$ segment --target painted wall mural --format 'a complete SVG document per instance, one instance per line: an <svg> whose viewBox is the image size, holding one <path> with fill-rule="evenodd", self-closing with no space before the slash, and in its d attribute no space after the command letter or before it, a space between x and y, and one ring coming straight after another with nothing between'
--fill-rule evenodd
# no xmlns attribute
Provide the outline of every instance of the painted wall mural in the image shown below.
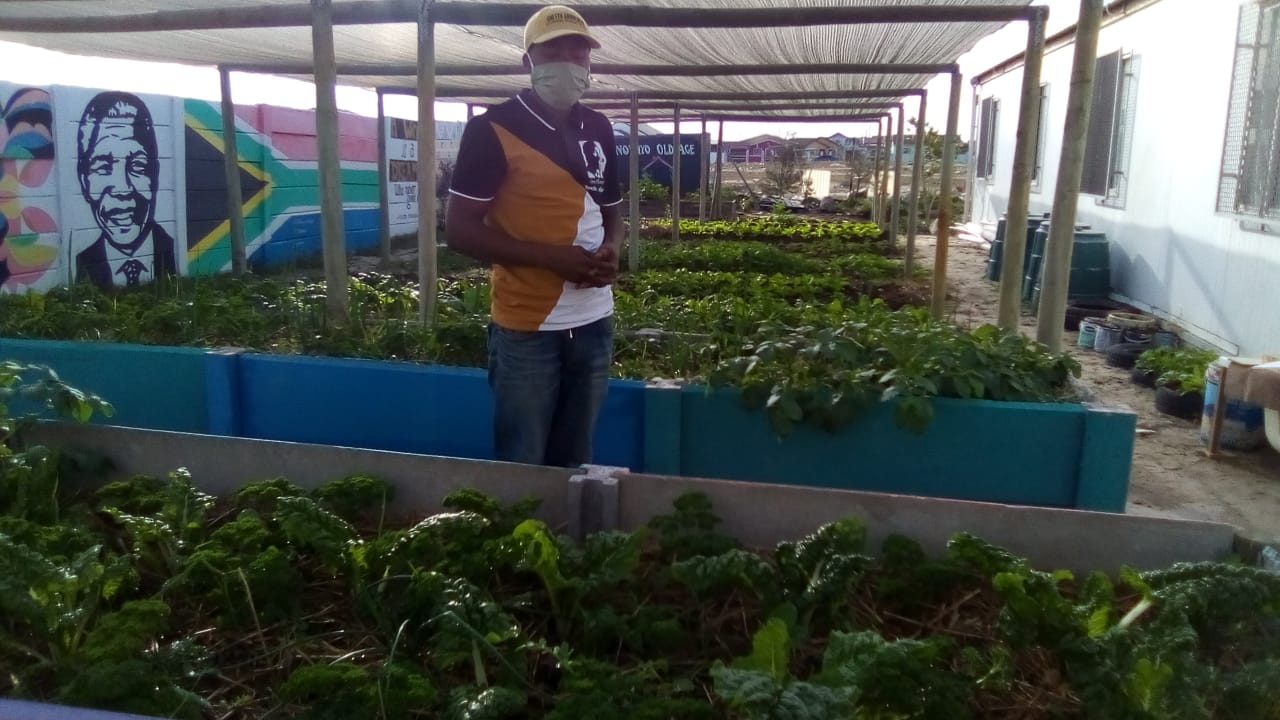
<svg viewBox="0 0 1280 720"><path fill-rule="evenodd" d="M277 265L302 256L321 252L318 158L315 146L315 113L267 106L236 107L237 157L240 172L247 254L252 264ZM225 190L221 104L192 100L185 100L187 262L190 274L220 273L230 268L230 241ZM339 152L347 249L360 250L378 245L378 206L376 120L343 114L339 123Z"/></svg>
<svg viewBox="0 0 1280 720"><path fill-rule="evenodd" d="M0 291L13 292L29 289L44 290L58 284L57 261L60 247L56 217L57 189L55 173L52 99L47 91L34 88L10 89L0 84L0 96L3 100L3 122L0 126Z"/></svg>
<svg viewBox="0 0 1280 720"><path fill-rule="evenodd" d="M121 92L103 92L93 97L83 110L78 124L76 174L81 196L88 206L99 233L93 241L75 254L74 280L85 278L102 287L114 285L135 285L176 273L174 237L156 220L156 203L160 177L160 157L154 121L147 104L135 95Z"/></svg>
<svg viewBox="0 0 1280 720"><path fill-rule="evenodd" d="M204 275L229 271L231 258L220 103L164 96L75 87L34 88L0 82L0 293L42 292L80 280L114 287L145 283L165 274ZM247 255L251 265L273 266L321 253L318 158L314 112L258 105L235 107L236 141ZM345 113L339 117L339 148L346 242L349 252L377 247L379 232L376 120ZM416 130L413 123L397 121L400 139L389 143L388 157L400 160ZM416 175L392 182L392 204L416 201ZM395 232L412 232L416 226L416 212L403 212ZM417 172L411 162L394 167L397 173Z"/></svg>

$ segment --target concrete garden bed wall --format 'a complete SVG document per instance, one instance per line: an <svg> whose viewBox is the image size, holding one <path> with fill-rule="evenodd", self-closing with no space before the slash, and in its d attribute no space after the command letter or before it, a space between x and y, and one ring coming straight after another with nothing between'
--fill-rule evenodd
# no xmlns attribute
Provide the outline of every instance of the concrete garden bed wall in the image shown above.
<svg viewBox="0 0 1280 720"><path fill-rule="evenodd" d="M736 392L701 388L670 389L614 379L596 436L597 462L645 472L924 495L962 499L1123 512L1127 491L1135 418L1132 413L1068 404L1015 403L937 399L935 421L922 436L897 427L890 405L879 406L836 435L804 427L784 439L774 435L764 415L743 409ZM118 344L0 339L0 358L51 365L70 383L101 395L115 405L117 414L105 422L122 426L482 459L492 459L491 398L483 370L401 363Z"/></svg>
<svg viewBox="0 0 1280 720"><path fill-rule="evenodd" d="M952 534L964 530L1016 552L1043 567L1114 572L1124 565L1145 569L1164 567L1176 561L1224 560L1232 551L1234 530L1225 524L841 490L621 472L604 500L619 529L634 530L656 515L670 513L673 500L686 492L706 493L723 522L721 529L748 546L764 548L808 534L824 523L852 516L863 518L869 530L869 548L875 550L886 535L897 532L915 538L930 553L941 553ZM196 484L209 493L226 494L247 482L282 475L306 488L355 472L375 473L396 487L395 514L415 517L440 510L443 497L455 488L472 487L509 503L532 495L543 500L538 516L559 529L571 525L576 508L570 501L575 470L360 449L101 426L52 424L38 426L29 439L55 447L76 446L110 456L117 475L147 474L161 476L181 466L189 469Z"/></svg>

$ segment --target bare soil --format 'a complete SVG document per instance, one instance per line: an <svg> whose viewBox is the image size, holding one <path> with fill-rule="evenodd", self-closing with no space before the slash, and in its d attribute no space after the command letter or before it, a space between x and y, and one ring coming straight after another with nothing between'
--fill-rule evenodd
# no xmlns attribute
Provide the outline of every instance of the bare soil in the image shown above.
<svg viewBox="0 0 1280 720"><path fill-rule="evenodd" d="M1083 366L1082 380L1100 402L1130 407L1138 416L1127 512L1131 514L1217 521L1234 525L1244 537L1265 541L1280 541L1280 454L1268 446L1249 453L1224 451L1215 459L1207 458L1199 434L1201 422L1177 419L1154 410L1154 391L1131 383L1128 371L1107 366L1102 355L1075 345L1076 333L1066 332L1064 344ZM953 238L948 250L949 298L955 323L968 328L997 321L998 284L985 279L986 248ZM917 256L931 268L937 241L932 237L920 237ZM1035 336L1036 319L1024 312L1020 326L1025 334Z"/></svg>

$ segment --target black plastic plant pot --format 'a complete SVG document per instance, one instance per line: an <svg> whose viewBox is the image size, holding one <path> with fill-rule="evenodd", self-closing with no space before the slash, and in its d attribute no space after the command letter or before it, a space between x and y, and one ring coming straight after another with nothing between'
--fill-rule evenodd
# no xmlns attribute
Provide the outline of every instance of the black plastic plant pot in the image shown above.
<svg viewBox="0 0 1280 720"><path fill-rule="evenodd" d="M1131 380L1133 383L1146 388L1154 388L1157 376L1156 372L1135 367L1131 372Z"/></svg>
<svg viewBox="0 0 1280 720"><path fill-rule="evenodd" d="M1101 298L1095 299L1082 299L1069 301L1066 311L1064 323L1064 329L1068 331L1077 331L1081 320L1095 316L1104 317L1110 312L1122 307L1119 303Z"/></svg>
<svg viewBox="0 0 1280 720"><path fill-rule="evenodd" d="M1134 368L1138 357L1146 350L1150 348L1146 345L1131 343L1121 343L1105 348L1106 364L1109 366L1124 369Z"/></svg>
<svg viewBox="0 0 1280 720"><path fill-rule="evenodd" d="M1202 414L1204 400L1202 392L1180 393L1176 390L1163 385L1157 389L1155 397L1155 406L1158 411L1168 415L1184 419L1194 419Z"/></svg>

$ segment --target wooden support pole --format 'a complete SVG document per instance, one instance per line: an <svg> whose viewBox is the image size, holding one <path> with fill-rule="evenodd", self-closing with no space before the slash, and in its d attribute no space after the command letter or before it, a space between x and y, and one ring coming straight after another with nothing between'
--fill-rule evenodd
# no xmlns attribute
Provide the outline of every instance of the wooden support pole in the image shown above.
<svg viewBox="0 0 1280 720"><path fill-rule="evenodd" d="M710 91L637 91L640 100L661 100L669 103L692 101L699 102L730 101L739 103L780 101L786 102L917 97L925 92L919 88L884 88L871 90L832 90L800 92L790 91L766 92ZM437 86L436 96L441 99L450 98L509 98L512 93L511 88L482 88L462 86ZM588 90L583 99L589 102L604 100L630 100L631 93L625 91L603 90ZM413 94L413 89L388 87L386 93Z"/></svg>
<svg viewBox="0 0 1280 720"><path fill-rule="evenodd" d="M721 113L734 112L751 113L749 118L767 120L775 117L765 113L787 110L831 111L831 117L805 116L814 121L845 118L857 111L860 117L873 118L893 108L894 102L816 102L812 101L796 102L745 102L681 102L682 109L705 112L709 120L717 120ZM630 99L625 101L609 100L591 102L591 108L600 111L630 110ZM668 111L665 118L669 121L670 102L656 101L644 101L639 103L641 110L657 110ZM652 117L663 113L648 113Z"/></svg>
<svg viewBox="0 0 1280 720"><path fill-rule="evenodd" d="M893 196L891 204L890 237L890 248L896 248L898 237L902 188L902 160L904 145L904 132L905 116L904 109L900 103L897 108L897 128L894 157L893 186Z"/></svg>
<svg viewBox="0 0 1280 720"><path fill-rule="evenodd" d="M232 275L241 275L246 271L247 265L243 210L243 198L240 177L239 159L234 106L232 95L229 69L220 66L221 105L227 212L228 212Z"/></svg>
<svg viewBox="0 0 1280 720"><path fill-rule="evenodd" d="M885 113L889 112L889 108L880 108L882 112L870 114L779 115L769 115L752 112L745 112L740 114L722 113L708 113L708 120L804 123L865 122L873 122L883 119ZM642 115L642 122L670 122L674 119L670 114L654 113ZM592 109L599 109L594 104Z"/></svg>
<svg viewBox="0 0 1280 720"><path fill-rule="evenodd" d="M1026 230L1031 182L1034 168L1039 119L1040 78L1044 48L1048 9L1042 8L1030 22L1021 89L1018 125L1016 135L1012 174L1007 211L1000 279L1000 293L997 322L1000 327L1012 332L1017 332L1021 314L1021 298L1024 254L1026 246Z"/></svg>
<svg viewBox="0 0 1280 720"><path fill-rule="evenodd" d="M715 179L714 191L712 195L712 217L715 219L722 219L722 203L721 199L722 191L724 148L724 121L720 120L718 124L718 136L717 145Z"/></svg>
<svg viewBox="0 0 1280 720"><path fill-rule="evenodd" d="M592 76L619 75L635 75L651 77L722 77L739 76L894 74L931 76L950 73L959 67L953 63L796 63L688 65L592 63ZM462 77L523 76L530 72L521 64L477 64L446 64L437 66L437 77ZM338 75L395 77L416 76L416 64L343 63L338 65ZM312 67L307 63L284 62L280 63L237 63L227 65L233 71L260 74L302 75L313 73Z"/></svg>
<svg viewBox="0 0 1280 720"><path fill-rule="evenodd" d="M881 149L884 135L883 118L877 120L875 153L873 159L872 185L870 195L872 202L872 221L882 225L882 221L880 213L879 181L880 177Z"/></svg>
<svg viewBox="0 0 1280 720"><path fill-rule="evenodd" d="M474 118L475 114L475 107L473 103L466 103L467 115L467 120L469 121ZM437 72L437 77L439 74ZM524 72L528 72L527 70Z"/></svg>
<svg viewBox="0 0 1280 720"><path fill-rule="evenodd" d="M886 113L885 122L884 146L881 153L882 167L880 178L880 187L879 191L880 203L880 214L882 227L886 227L890 221L884 216L888 209L889 202L888 193L888 178L890 166L890 160L889 151L893 136L893 120L892 115Z"/></svg>
<svg viewBox="0 0 1280 720"><path fill-rule="evenodd" d="M743 27L792 27L858 24L980 22L1005 23L1028 18L1027 7L1002 5L947 6L918 4L889 6L714 8L675 8L626 5L592 5L581 8L587 21L594 26L623 25L637 27L722 28ZM4 19L5 30L26 33L136 32L284 27L304 27L310 24L304 8L294 5L264 5L156 11L116 15L89 15L69 17L17 16ZM456 25L518 27L524 25L535 6L518 3L481 3L469 1L431 2L435 22ZM359 25L414 22L423 0L349 0L336 5L332 24Z"/></svg>
<svg viewBox="0 0 1280 720"><path fill-rule="evenodd" d="M314 80L317 94L316 119L324 275L326 280L326 308L329 322L336 327L347 323L348 305L348 276L338 144L338 114L336 102L336 79L331 0L311 0L313 15L312 35L315 72Z"/></svg>
<svg viewBox="0 0 1280 720"><path fill-rule="evenodd" d="M680 211L681 189L680 176L681 162L680 105L677 101L673 108L674 119L673 136L673 146L671 184L671 200L672 240L677 243L680 239Z"/></svg>
<svg viewBox="0 0 1280 720"><path fill-rule="evenodd" d="M914 278L914 256L919 220L919 201L925 161L926 118L927 96L921 96L917 116L916 132L909 203L910 209L904 258L904 272L907 279Z"/></svg>
<svg viewBox="0 0 1280 720"><path fill-rule="evenodd" d="M1052 351L1061 351L1068 290L1075 221L1084 161L1085 146L1091 110L1096 53L1103 12L1104 0L1081 0L1079 19L1077 23L1073 64L1067 104L1067 110L1049 234L1047 239L1038 312L1037 339ZM1021 230L1006 225L1006 238Z"/></svg>
<svg viewBox="0 0 1280 720"><path fill-rule="evenodd" d="M965 194L965 221L973 221L974 192L971 190L976 186L977 178L977 165L976 158L971 155L971 161L967 163L966 186L969 190ZM979 86L976 80L972 82L971 117L971 125L970 130L971 146L978 137L980 118Z"/></svg>
<svg viewBox="0 0 1280 720"><path fill-rule="evenodd" d="M639 113L638 100L633 96L630 122L629 143L629 212L630 216L629 235L629 269L633 272L640 270L640 230L641 226L640 193L639 124Z"/></svg>
<svg viewBox="0 0 1280 720"><path fill-rule="evenodd" d="M421 323L434 326L438 289L437 241L436 132L434 113L435 97L435 19L430 16L432 3L421 2L417 19L418 43L418 165L417 170L418 190L419 310Z"/></svg>
<svg viewBox="0 0 1280 720"><path fill-rule="evenodd" d="M707 122L706 115L701 116L699 143L699 169L700 180L699 185L699 221L706 221L708 168L709 162L707 136Z"/></svg>
<svg viewBox="0 0 1280 720"><path fill-rule="evenodd" d="M379 199L379 253L380 261L385 265L391 261L391 237L389 199L389 165L387 135L387 119L385 113L385 95L380 87L376 90L377 108L377 136Z"/></svg>
<svg viewBox="0 0 1280 720"><path fill-rule="evenodd" d="M943 154L941 172L941 186L938 196L939 207L938 228L936 235L935 254L931 308L934 318L940 319L944 317L947 286L947 269L950 233L950 228L953 218L951 203L955 157L955 143L958 130L958 119L962 78L959 72L952 74L950 80L950 96L948 109L946 133L943 142Z"/></svg>

